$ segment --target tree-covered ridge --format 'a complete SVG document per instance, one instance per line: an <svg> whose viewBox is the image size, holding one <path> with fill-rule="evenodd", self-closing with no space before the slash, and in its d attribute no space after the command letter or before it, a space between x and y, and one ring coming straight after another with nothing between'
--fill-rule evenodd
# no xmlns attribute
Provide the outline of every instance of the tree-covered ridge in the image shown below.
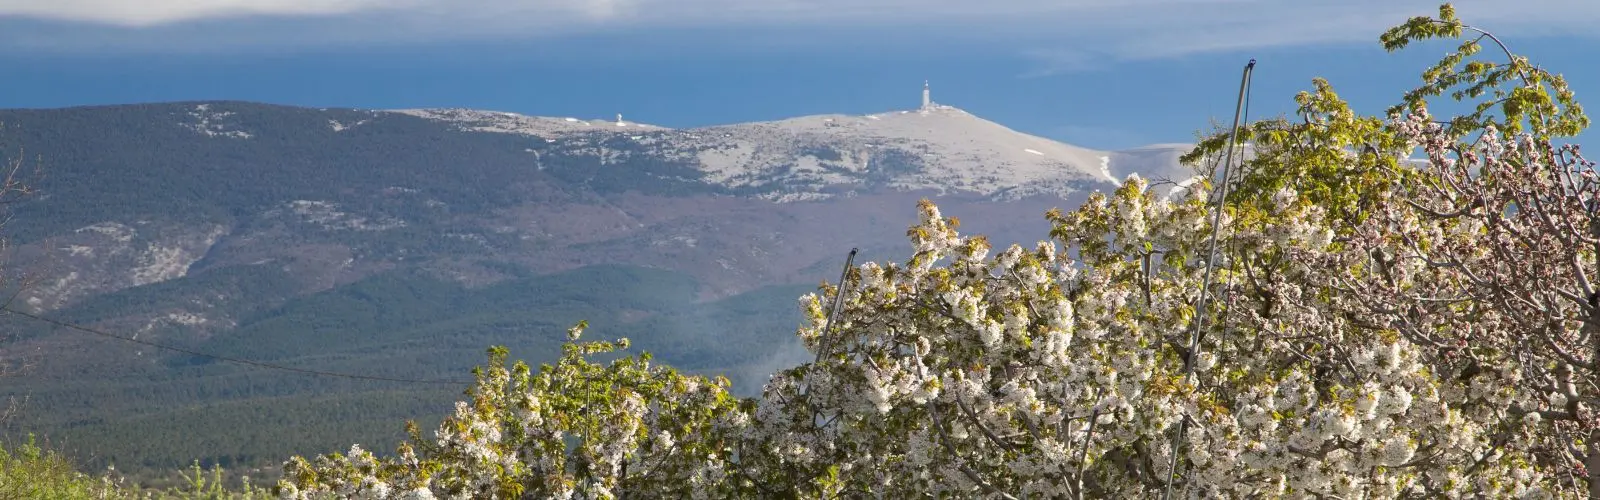
<svg viewBox="0 0 1600 500"><path fill-rule="evenodd" d="M395 189L413 190L456 211L471 212L533 200L551 184L603 193L634 191L665 194L698 194L720 192L717 187L697 181L699 174L691 167L643 154L625 154L643 147L623 137L603 139L618 161L600 162L592 151L533 137L456 130L442 123L400 113L343 109L320 110L240 102L206 102L0 111L0 123L6 124L5 152L39 158L42 175L34 185L42 195L18 207L22 225L14 238L24 241L130 215L180 214L200 220L248 218L293 200L328 200L363 210Z"/></svg>
<svg viewBox="0 0 1600 500"><path fill-rule="evenodd" d="M1324 80L1299 98L1303 120L1254 123L1246 129L1260 149L1236 177L1201 176L1179 196L1159 196L1138 176L1072 210L1052 211L1050 241L995 251L984 238L964 235L930 202L907 234L915 253L903 263L869 263L847 270L845 286L801 299L808 320L797 332L815 360L774 374L760 398L732 399L718 380L683 376L641 355L608 362L587 357L628 347L628 341L580 341L575 327L559 362L535 370L494 349L471 392L431 437L417 432L389 459L362 450L288 462L279 490L287 497L467 498L676 496L719 497L1068 497L1515 498L1600 497L1600 311L1600 175L1574 146L1555 144L1588 124L1561 80L1513 55L1509 61L1473 59L1482 38L1466 38L1388 118L1357 116ZM1470 33L1446 4L1437 18L1416 18L1384 35L1387 47ZM1435 119L1423 99L1443 94L1481 105L1463 119ZM1217 274L1208 273L1205 250L1215 238L1222 242ZM1221 137L1202 144L1193 158L1210 159L1230 141ZM1214 290L1215 306L1196 308L1201 289ZM1208 199L1221 185L1235 190L1217 206Z"/></svg>

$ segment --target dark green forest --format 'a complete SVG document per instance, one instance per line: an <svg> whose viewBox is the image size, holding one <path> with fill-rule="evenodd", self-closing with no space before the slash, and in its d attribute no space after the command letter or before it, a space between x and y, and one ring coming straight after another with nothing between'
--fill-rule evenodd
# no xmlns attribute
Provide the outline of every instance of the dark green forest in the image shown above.
<svg viewBox="0 0 1600 500"><path fill-rule="evenodd" d="M90 338L106 359L125 359L138 350L146 363L111 362L82 370L104 370L96 377L30 378L21 391L27 398L26 412L11 427L35 432L96 467L113 464L122 470L175 469L195 460L226 467L271 465L288 455L331 451L350 442L384 445L404 436L396 422L445 414L468 384L462 374L483 360L485 345L505 345L532 362L553 360L568 326L587 319L592 336L625 337L673 365L704 373L726 373L764 362L764 358L748 359L748 352L769 352L788 341L800 318L794 298L812 289L806 286L772 287L712 302L695 302L695 280L674 272L617 266L596 266L553 275L524 277L473 290L413 272L399 271L290 301L277 308L248 312L238 328L200 341L175 341L188 349L306 369L407 379L457 381L461 383L422 384L341 379L244 366L186 354L164 352L111 339ZM177 280L103 296L55 314L58 318L87 323L159 304L169 288L201 285ZM63 329L43 327L29 330L30 335L87 335ZM156 338L185 339L180 331L151 332ZM43 374L67 368L49 365L38 367ZM198 280L220 279L208 274Z"/></svg>

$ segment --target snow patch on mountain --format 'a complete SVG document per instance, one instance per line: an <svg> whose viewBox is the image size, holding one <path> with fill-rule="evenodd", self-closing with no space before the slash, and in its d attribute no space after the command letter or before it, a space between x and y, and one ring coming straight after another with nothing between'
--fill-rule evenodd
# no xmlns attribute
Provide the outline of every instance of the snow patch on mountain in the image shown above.
<svg viewBox="0 0 1600 500"><path fill-rule="evenodd" d="M363 125L369 122L371 120L359 120L352 123L345 123L338 120L328 119L329 125L332 131L339 132Z"/></svg>
<svg viewBox="0 0 1600 500"><path fill-rule="evenodd" d="M122 243L126 243L132 240L137 233L132 227L116 222L109 222L104 222L98 223L75 230L75 233L94 232L111 238L117 242Z"/></svg>
<svg viewBox="0 0 1600 500"><path fill-rule="evenodd" d="M240 139L248 139L254 136L233 123L236 113L229 111L213 111L210 104L200 104L187 113L188 121L179 124L184 127L209 137L218 137Z"/></svg>
<svg viewBox="0 0 1600 500"><path fill-rule="evenodd" d="M230 230L221 224L200 224L140 220L130 224L112 221L101 222L61 235L51 241L26 244L14 250L13 257L25 268L42 270L36 277L38 284L25 290L20 298L36 311L52 310L88 296L183 278Z"/></svg>
<svg viewBox="0 0 1600 500"><path fill-rule="evenodd" d="M142 252L136 255L129 280L130 286L140 286L185 277L191 266L204 257L206 252L228 231L220 226L214 226L204 233L196 234L198 240L151 241Z"/></svg>
<svg viewBox="0 0 1600 500"><path fill-rule="evenodd" d="M623 129L635 132L669 130L664 127L620 120L584 120L576 118L562 118L531 116L505 112L450 108L389 110L389 112L407 115L454 124L458 130L468 131L515 134L541 137Z"/></svg>
<svg viewBox="0 0 1600 500"><path fill-rule="evenodd" d="M151 244L138 257L135 267L131 271L130 283L134 286L138 286L170 280L184 276L189 266L197 257L186 254L184 247Z"/></svg>
<svg viewBox="0 0 1600 500"><path fill-rule="evenodd" d="M319 226L325 230L381 231L404 227L408 224L403 220L385 215L364 216L344 212L337 203L318 200L294 200L283 205L303 222ZM283 212L276 209L266 212L266 216L275 216Z"/></svg>
<svg viewBox="0 0 1600 500"><path fill-rule="evenodd" d="M776 182L793 189L812 191L833 185L876 181L894 189L974 192L991 195L1027 196L1047 192L1076 191L1075 185L1113 180L1101 171L1103 153L1015 131L952 106L935 106L925 110L889 112L863 116L825 115L697 129L699 140L685 140L678 149L691 153L710 181L734 187L759 186Z"/></svg>
<svg viewBox="0 0 1600 500"><path fill-rule="evenodd" d="M133 332L132 338L137 339L141 336L162 329L174 327L229 329L237 327L237 321L209 309L215 309L214 305L202 302L196 305L207 311L197 312L185 309L179 309L148 318L142 327Z"/></svg>

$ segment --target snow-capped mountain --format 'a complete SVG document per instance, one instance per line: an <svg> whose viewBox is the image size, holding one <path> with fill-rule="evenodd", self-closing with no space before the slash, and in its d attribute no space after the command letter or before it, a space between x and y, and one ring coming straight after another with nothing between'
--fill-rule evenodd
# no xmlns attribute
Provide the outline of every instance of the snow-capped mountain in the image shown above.
<svg viewBox="0 0 1600 500"><path fill-rule="evenodd" d="M862 188L977 194L1003 200L1040 195L1066 196L1117 182L1131 173L1180 173L1176 159L1185 145L1155 145L1128 151L1098 151L1019 132L952 106L931 104L920 109L861 115L815 115L780 120L677 130L632 122L527 116L511 113L456 109L405 110L399 112L448 123L460 130L517 134L563 145L566 153L593 155L605 163L626 155L647 155L682 162L700 171L702 182L754 192L760 198L783 202L825 199ZM632 142L629 146L617 146L616 140Z"/></svg>

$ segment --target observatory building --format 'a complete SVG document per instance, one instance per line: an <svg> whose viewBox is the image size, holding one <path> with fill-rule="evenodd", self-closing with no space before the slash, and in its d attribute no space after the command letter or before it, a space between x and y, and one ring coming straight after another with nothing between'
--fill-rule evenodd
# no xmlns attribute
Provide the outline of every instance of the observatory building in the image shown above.
<svg viewBox="0 0 1600 500"><path fill-rule="evenodd" d="M922 93L921 107L918 109L924 112L931 110L932 108L931 94L929 82L925 79L924 87Z"/></svg>

